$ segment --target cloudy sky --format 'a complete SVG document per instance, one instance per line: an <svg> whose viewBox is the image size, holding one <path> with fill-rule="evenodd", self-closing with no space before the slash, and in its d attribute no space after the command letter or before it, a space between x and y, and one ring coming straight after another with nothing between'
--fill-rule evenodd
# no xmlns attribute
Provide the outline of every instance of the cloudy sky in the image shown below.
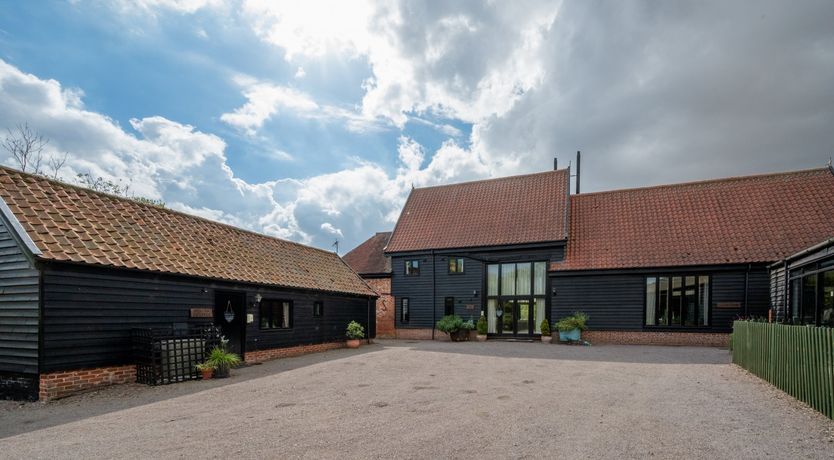
<svg viewBox="0 0 834 460"><path fill-rule="evenodd" d="M343 253L375 232L391 229L411 187L547 170L557 155L562 166L583 150L582 189L588 191L823 166L834 151L834 3L829 1L683 2L578 1L418 2L220 0L0 1L0 130L25 122L49 139L47 154L68 152L71 158L61 174L69 181L79 172L130 181L133 193L164 200L169 207L327 249L338 238ZM3 151L0 162L13 164Z"/></svg>

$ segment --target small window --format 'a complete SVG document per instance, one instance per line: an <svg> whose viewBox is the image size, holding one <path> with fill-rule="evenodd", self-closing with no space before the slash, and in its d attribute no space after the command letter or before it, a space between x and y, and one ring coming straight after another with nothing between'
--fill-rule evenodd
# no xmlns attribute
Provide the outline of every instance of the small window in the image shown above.
<svg viewBox="0 0 834 460"><path fill-rule="evenodd" d="M448 263L448 273L453 274L460 274L464 273L464 258L449 258Z"/></svg>
<svg viewBox="0 0 834 460"><path fill-rule="evenodd" d="M292 326L292 301L264 299L260 303L260 329L290 329Z"/></svg>
<svg viewBox="0 0 834 460"><path fill-rule="evenodd" d="M420 260L406 260L405 263L405 276L420 276Z"/></svg>
<svg viewBox="0 0 834 460"><path fill-rule="evenodd" d="M401 322L406 323L410 322L409 321L410 314L409 299L407 298L402 298L401 301Z"/></svg>
<svg viewBox="0 0 834 460"><path fill-rule="evenodd" d="M315 317L319 317L323 316L323 302L319 301L315 301L313 305L313 316Z"/></svg>
<svg viewBox="0 0 834 460"><path fill-rule="evenodd" d="M444 314L445 316L454 315L455 313L454 308L454 304L455 300L454 297L446 297L444 303Z"/></svg>

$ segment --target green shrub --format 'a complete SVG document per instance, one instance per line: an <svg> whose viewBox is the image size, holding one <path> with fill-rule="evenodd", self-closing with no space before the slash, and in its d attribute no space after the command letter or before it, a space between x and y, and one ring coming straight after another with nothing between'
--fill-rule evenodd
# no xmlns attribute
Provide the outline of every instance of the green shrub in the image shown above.
<svg viewBox="0 0 834 460"><path fill-rule="evenodd" d="M444 317L436 323L436 328L442 332L449 333L453 333L461 329L465 329L465 324L468 322L464 322L459 316L455 315L449 315Z"/></svg>
<svg viewBox="0 0 834 460"><path fill-rule="evenodd" d="M346 335L348 339L360 339L364 338L365 334L364 333L364 329L361 324L355 321L351 321L348 325L346 331Z"/></svg>
<svg viewBox="0 0 834 460"><path fill-rule="evenodd" d="M224 347L219 346L213 348L205 362L202 366L206 368L211 368L217 370L227 370L240 364L241 360L238 354L227 352Z"/></svg>
<svg viewBox="0 0 834 460"><path fill-rule="evenodd" d="M486 317L482 315L479 319L476 326L477 327L477 331L479 335L487 335L488 331L488 323Z"/></svg>
<svg viewBox="0 0 834 460"><path fill-rule="evenodd" d="M567 332L575 329L586 330L588 317L585 313L577 311L572 315L562 318L554 326L561 332Z"/></svg>
<svg viewBox="0 0 834 460"><path fill-rule="evenodd" d="M551 334L550 324L548 320L546 320L548 319L542 320L540 327L542 336L547 336Z"/></svg>

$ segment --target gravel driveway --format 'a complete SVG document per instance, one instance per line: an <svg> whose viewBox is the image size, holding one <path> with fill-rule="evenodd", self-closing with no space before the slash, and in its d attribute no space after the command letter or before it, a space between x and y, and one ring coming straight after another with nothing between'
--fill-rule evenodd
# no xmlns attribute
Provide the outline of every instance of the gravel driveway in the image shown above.
<svg viewBox="0 0 834 460"><path fill-rule="evenodd" d="M0 403L0 458L136 458L221 457L266 458L628 458L834 458L834 423L731 364L727 350L703 348L630 346L581 347L522 343L470 343L383 341L357 350L340 350L277 361L237 370L234 377L225 381L193 382L163 387L124 385L47 404Z"/></svg>

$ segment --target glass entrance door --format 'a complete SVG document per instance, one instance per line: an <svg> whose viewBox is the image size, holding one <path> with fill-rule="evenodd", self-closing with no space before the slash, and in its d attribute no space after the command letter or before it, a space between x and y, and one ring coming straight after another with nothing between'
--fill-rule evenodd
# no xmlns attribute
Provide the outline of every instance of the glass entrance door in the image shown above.
<svg viewBox="0 0 834 460"><path fill-rule="evenodd" d="M500 326L498 332L500 335L509 336L526 336L532 333L531 329L532 321L531 315L532 313L530 299L507 299L501 301L501 308L497 311L501 315L497 319Z"/></svg>

